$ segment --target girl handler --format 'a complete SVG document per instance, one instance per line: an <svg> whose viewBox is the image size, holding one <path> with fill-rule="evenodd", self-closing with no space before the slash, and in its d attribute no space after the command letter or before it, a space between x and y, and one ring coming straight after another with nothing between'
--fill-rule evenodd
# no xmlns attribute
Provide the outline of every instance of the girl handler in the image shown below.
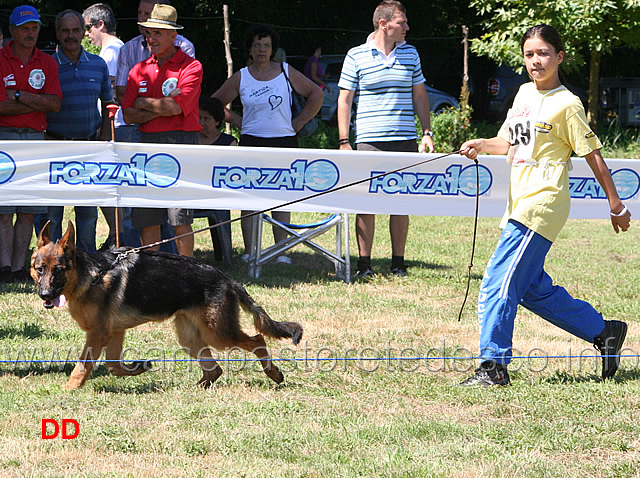
<svg viewBox="0 0 640 478"><path fill-rule="evenodd" d="M581 101L560 83L558 68L564 57L562 41L556 30L547 25L537 25L526 32L521 42L526 68L533 81L521 86L506 120L496 137L489 139L476 139L464 142L460 153L474 160L479 153L507 154L507 161L512 164L508 205L501 225L504 229L484 274L478 301L481 364L473 376L464 381L461 385L506 385L510 383L507 368L511 358L514 321L519 304L559 327L595 345L603 356L602 378L610 378L616 373L619 363L619 353L626 335L627 325L620 321L607 321L588 303L571 297L565 289L554 285L544 269L545 256L568 218L570 206L569 182L570 158L572 150L584 157L607 196L611 212L611 222L616 233L629 229L631 214L621 202L609 171L599 151L601 143L589 128Z"/></svg>

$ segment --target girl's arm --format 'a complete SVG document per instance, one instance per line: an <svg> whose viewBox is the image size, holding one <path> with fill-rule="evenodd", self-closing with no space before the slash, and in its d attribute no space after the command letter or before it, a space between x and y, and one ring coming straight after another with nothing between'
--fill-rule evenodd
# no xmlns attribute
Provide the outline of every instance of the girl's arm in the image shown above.
<svg viewBox="0 0 640 478"><path fill-rule="evenodd" d="M510 145L509 142L502 138L496 136L496 137L488 139L481 138L470 140L462 144L460 150L460 154L474 160L477 158L478 154L484 153L502 155L507 154Z"/></svg>
<svg viewBox="0 0 640 478"><path fill-rule="evenodd" d="M601 187L602 187L608 199L611 212L611 217L612 226L617 234L621 229L623 232L627 231L630 225L631 214L621 202L612 177L608 168L604 160L601 155L600 150L596 149L584 157L592 170Z"/></svg>

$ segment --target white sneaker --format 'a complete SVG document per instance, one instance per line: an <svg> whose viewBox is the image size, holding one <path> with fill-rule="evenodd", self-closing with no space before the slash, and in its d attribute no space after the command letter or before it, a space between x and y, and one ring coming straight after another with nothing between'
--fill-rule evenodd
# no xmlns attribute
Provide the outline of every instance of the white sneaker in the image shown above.
<svg viewBox="0 0 640 478"><path fill-rule="evenodd" d="M276 259L276 263L291 265L292 263L291 259L287 256L278 256Z"/></svg>

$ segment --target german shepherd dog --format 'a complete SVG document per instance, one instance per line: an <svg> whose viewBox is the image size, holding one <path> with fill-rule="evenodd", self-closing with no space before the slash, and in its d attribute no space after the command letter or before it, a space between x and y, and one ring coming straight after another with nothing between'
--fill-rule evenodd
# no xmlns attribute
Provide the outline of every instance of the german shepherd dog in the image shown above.
<svg viewBox="0 0 640 478"><path fill-rule="evenodd" d="M106 350L106 365L110 373L117 376L134 376L151 369L151 361L137 361L126 365L122 360L123 342L126 330L147 322L164 320L174 317L174 323L179 342L186 351L199 362L203 375L198 384L207 389L222 375L222 369L213 359L210 347L222 350L226 348L238 348L254 353L260 361L266 375L277 383L281 383L285 377L271 360L262 334L275 339L289 338L298 345L304 331L299 323L274 321L248 294L242 286L207 264L188 257L146 250L139 251L123 248L90 254L76 249L74 225L69 221L68 228L60 241L50 241L49 222L41 231L31 261L31 273L46 308L61 306L67 301L71 315L86 334L85 346L65 388L74 389L81 387L89 377L98 357ZM253 316L254 326L261 334L250 336L240 329L239 319L239 307Z"/></svg>

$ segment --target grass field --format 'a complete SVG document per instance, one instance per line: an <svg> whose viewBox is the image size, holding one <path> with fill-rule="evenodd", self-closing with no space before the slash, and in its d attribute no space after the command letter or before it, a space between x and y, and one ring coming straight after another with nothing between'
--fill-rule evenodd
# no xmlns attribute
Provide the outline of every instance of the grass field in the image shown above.
<svg viewBox="0 0 640 478"><path fill-rule="evenodd" d="M196 364L186 361L156 362L156 370L137 377L110 377L102 364L81 391L62 391L73 364L0 363L0 476L343 477L640 477L640 371L637 358L626 358L614 380L603 383L599 378L600 361L591 345L570 336L522 310L516 322L515 345L521 358L513 361L512 386L494 390L466 389L456 385L474 369L478 336L475 301L483 268L498 239L497 219L481 219L469 302L459 323L457 317L465 289L473 223L471 218L412 217L408 244L409 278L400 279L384 274L389 269L387 219L379 216L373 265L381 274L370 282L347 285L335 278L331 265L303 247L292 252L293 266L267 266L260 281L250 280L240 260L226 273L246 286L252 296L277 320L297 320L305 326L305 336L299 348L283 342L269 342L275 358L296 357L299 361L279 363L287 379L278 387L250 362L223 362L224 374L211 390L199 390L195 385L201 374ZM640 231L636 228L616 237L607 221L571 220L548 256L547 271L575 296L591 301L606 317L629 321L628 354L639 354L640 342ZM66 310L44 310L31 284L0 285L0 360L73 360L83 342L83 335ZM127 335L127 358L184 359L169 323L142 326ZM42 419L74 419L81 425L78 438L42 440ZM213 262L209 234L196 237L197 257ZM233 243L238 254L241 242L239 228L234 222ZM384 358L358 361L317 360L343 357ZM432 360L394 360L400 357L428 357ZM307 221L310 215L295 214L294 219ZM245 316L245 330L254 330ZM584 358L543 358L570 355ZM463 357L454 361L437 357Z"/></svg>

